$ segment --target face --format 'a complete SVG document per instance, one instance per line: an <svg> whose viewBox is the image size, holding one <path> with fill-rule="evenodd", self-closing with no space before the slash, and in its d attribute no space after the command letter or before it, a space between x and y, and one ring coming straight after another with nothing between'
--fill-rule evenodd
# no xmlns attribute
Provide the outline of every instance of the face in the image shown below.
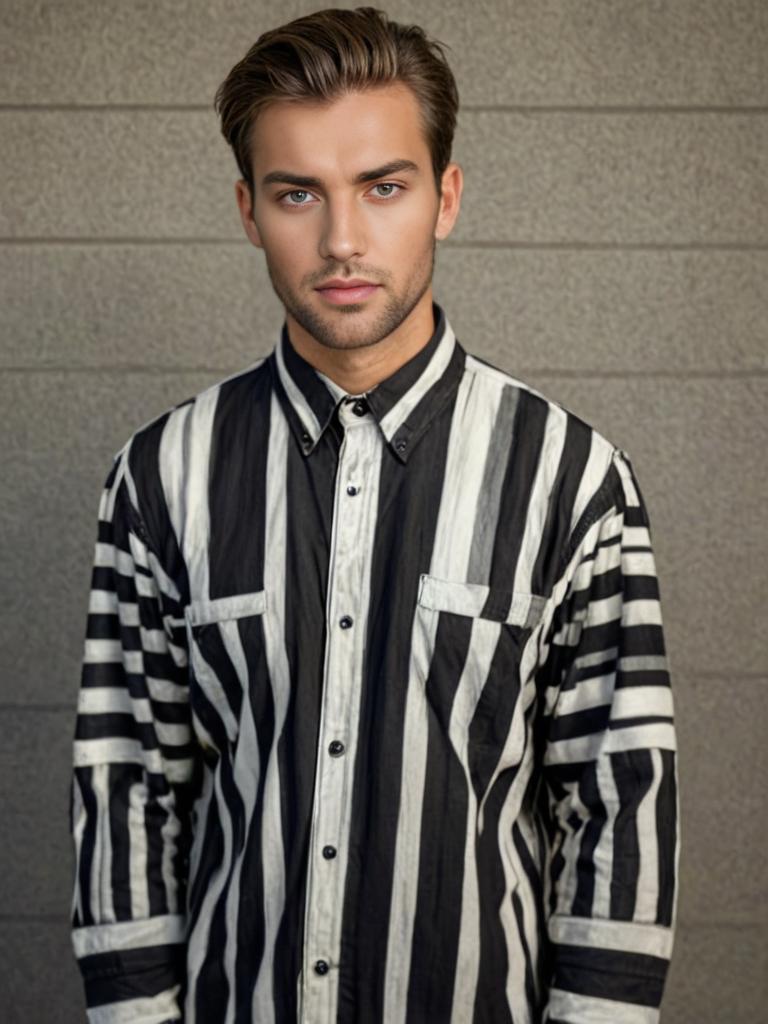
<svg viewBox="0 0 768 1024"><path fill-rule="evenodd" d="M427 305L431 313L431 287L436 241L448 235L458 214L462 171L453 163L446 169L439 198L415 95L400 83L343 95L328 104L282 101L270 105L257 117L253 133L254 201L244 180L237 183L236 190L243 225L252 243L264 250L270 280L286 311L287 321L327 348L346 349L370 346L393 334ZM362 281L360 287L344 287Z"/></svg>

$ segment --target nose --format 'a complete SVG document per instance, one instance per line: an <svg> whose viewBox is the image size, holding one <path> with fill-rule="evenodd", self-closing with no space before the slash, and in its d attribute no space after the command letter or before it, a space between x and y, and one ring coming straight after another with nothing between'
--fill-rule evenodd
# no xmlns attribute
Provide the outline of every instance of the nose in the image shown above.
<svg viewBox="0 0 768 1024"><path fill-rule="evenodd" d="M319 244L319 253L323 259L331 259L342 262L365 253L367 246L363 211L359 209L355 199L348 197L327 200Z"/></svg>

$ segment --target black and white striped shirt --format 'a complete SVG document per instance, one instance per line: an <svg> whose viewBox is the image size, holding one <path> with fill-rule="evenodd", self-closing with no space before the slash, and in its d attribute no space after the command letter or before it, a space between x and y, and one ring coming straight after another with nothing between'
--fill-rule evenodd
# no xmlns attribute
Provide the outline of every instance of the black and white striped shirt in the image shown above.
<svg viewBox="0 0 768 1024"><path fill-rule="evenodd" d="M676 919L679 838L673 709L647 513L628 457L575 415L463 349L437 304L434 335L419 353L365 396L349 396L300 357L282 327L270 356L198 394L136 432L115 458L101 501L74 749L71 825L76 854L72 931L92 1024L156 1024L171 1017L192 1024L556 1024L649 1024L657 1020Z"/></svg>

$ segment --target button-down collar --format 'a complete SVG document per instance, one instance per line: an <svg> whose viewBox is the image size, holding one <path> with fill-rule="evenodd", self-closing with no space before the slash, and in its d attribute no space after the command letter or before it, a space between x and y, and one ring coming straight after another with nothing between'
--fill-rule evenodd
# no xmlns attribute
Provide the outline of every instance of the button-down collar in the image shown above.
<svg viewBox="0 0 768 1024"><path fill-rule="evenodd" d="M442 308L433 302L435 330L426 345L391 375L366 393L369 408L394 454L404 463L439 411L450 398L458 385L464 366L465 352L458 342ZM277 389L293 432L303 453L310 455L331 422L337 405L348 396L341 387L312 366L294 347L284 324L270 359Z"/></svg>

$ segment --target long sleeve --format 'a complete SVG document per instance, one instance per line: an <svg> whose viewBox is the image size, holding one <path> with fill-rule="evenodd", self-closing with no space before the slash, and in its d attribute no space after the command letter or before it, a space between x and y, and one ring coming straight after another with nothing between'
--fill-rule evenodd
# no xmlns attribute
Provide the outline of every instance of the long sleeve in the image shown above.
<svg viewBox="0 0 768 1024"><path fill-rule="evenodd" d="M547 877L548 929L553 955L548 1001L542 1020L554 1024L653 1024L657 1021L672 945L676 914L679 843L677 767L672 697L663 637L658 584L647 513L628 456L617 449L605 480L581 520L573 550L554 596L556 605L542 669L547 696L543 727L543 769L551 845Z"/></svg>
<svg viewBox="0 0 768 1024"><path fill-rule="evenodd" d="M75 854L75 872L71 914L73 948L84 980L88 1018L91 1024L157 1024L170 1018L181 1019L180 1004L184 989L186 889L190 833L191 729L186 677L187 651L178 591L160 565L136 505L127 445L114 461L101 499L73 751L73 772L70 797L70 822Z"/></svg>

